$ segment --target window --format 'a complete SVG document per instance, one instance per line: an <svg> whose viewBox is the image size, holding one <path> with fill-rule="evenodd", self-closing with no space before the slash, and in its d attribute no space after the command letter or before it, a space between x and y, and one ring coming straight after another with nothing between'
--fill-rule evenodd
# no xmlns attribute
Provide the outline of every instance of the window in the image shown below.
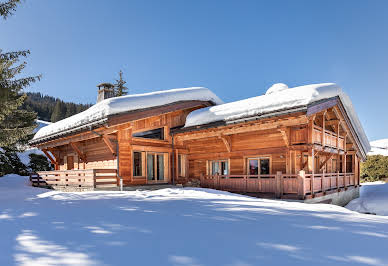
<svg viewBox="0 0 388 266"><path fill-rule="evenodd" d="M159 128L157 129L140 132L135 133L134 132L133 137L145 138L149 139L153 139L164 140L164 130L163 128Z"/></svg>
<svg viewBox="0 0 388 266"><path fill-rule="evenodd" d="M133 155L133 176L143 176L143 172L142 157L142 153L140 152L134 152Z"/></svg>
<svg viewBox="0 0 388 266"><path fill-rule="evenodd" d="M226 160L216 160L214 161L209 161L208 164L209 174L212 175L218 174L221 175L228 175L229 173L228 161Z"/></svg>
<svg viewBox="0 0 388 266"><path fill-rule="evenodd" d="M182 154L178 154L178 176L180 176L185 177L186 175L186 155Z"/></svg>
<svg viewBox="0 0 388 266"><path fill-rule="evenodd" d="M248 158L248 174L251 175L265 175L270 174L270 159L268 158Z"/></svg>
<svg viewBox="0 0 388 266"><path fill-rule="evenodd" d="M153 181L164 181L166 176L165 170L166 172L168 169L168 165L164 166L167 161L165 162L165 158L166 154L160 153L147 153L147 180L152 182Z"/></svg>

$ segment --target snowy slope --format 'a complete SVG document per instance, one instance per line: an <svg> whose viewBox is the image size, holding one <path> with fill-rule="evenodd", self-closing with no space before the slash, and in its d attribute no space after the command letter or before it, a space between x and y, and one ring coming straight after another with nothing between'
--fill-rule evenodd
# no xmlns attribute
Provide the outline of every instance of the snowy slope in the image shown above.
<svg viewBox="0 0 388 266"><path fill-rule="evenodd" d="M360 193L360 197L351 201L346 207L348 209L364 213L371 213L388 216L388 184L381 181L374 182L364 183L363 182Z"/></svg>
<svg viewBox="0 0 388 266"><path fill-rule="evenodd" d="M176 89L140 94L129 95L107 99L100 102L94 105L85 111L49 125L41 129L35 134L34 139L42 138L62 131L89 123L106 117L110 115L141 109L164 105L176 102L194 100L207 101L211 101L218 105L223 102L212 92L209 89L201 87L188 88Z"/></svg>
<svg viewBox="0 0 388 266"><path fill-rule="evenodd" d="M337 206L321 204L312 204L260 199L224 192L206 189L178 188L152 191L94 192L67 193L28 187L24 177L10 175L0 179L0 265L140 265L236 265L335 265L375 265L380 266L388 264L388 217L360 214Z"/></svg>
<svg viewBox="0 0 388 266"><path fill-rule="evenodd" d="M379 155L388 156L388 139L380 139L382 140L378 140L370 142L371 149L368 155Z"/></svg>
<svg viewBox="0 0 388 266"><path fill-rule="evenodd" d="M230 121L242 118L259 115L276 111L289 109L295 107L304 106L317 101L334 97L339 96L358 135L365 151L368 152L370 148L368 139L349 98L340 87L332 83L322 83L302 86L293 88L289 88L284 84L276 84L269 89L265 95L255 97L196 110L189 114L186 121L185 127L189 127L219 121Z"/></svg>

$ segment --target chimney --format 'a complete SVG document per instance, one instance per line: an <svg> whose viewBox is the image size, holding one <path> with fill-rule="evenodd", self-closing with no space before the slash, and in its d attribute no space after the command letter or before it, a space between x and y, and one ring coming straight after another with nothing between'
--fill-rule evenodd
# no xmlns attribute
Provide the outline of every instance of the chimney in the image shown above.
<svg viewBox="0 0 388 266"><path fill-rule="evenodd" d="M98 89L98 93L97 102L98 103L106 99L110 98L115 97L114 92L114 85L110 83L102 83L98 85L97 84Z"/></svg>

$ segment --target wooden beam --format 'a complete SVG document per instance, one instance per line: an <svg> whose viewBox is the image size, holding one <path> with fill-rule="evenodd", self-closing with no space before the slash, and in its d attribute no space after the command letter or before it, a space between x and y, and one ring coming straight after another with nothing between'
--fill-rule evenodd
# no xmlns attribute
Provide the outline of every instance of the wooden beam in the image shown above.
<svg viewBox="0 0 388 266"><path fill-rule="evenodd" d="M322 115L322 131L321 140L321 144L324 148L325 144L326 130L325 119L326 121L326 115L327 111L325 110Z"/></svg>
<svg viewBox="0 0 388 266"><path fill-rule="evenodd" d="M48 153L48 150L44 149L42 150L43 152L51 162L51 163L55 165L57 163L55 159L54 159L50 153Z"/></svg>
<svg viewBox="0 0 388 266"><path fill-rule="evenodd" d="M290 133L289 128L283 128L278 130L280 131L280 132L287 148L288 147L290 146L289 131Z"/></svg>
<svg viewBox="0 0 388 266"><path fill-rule="evenodd" d="M72 142L79 142L97 138L99 137L98 135L93 133L93 132L88 131L88 132L81 133L76 135L69 136L50 141L45 142L41 144L38 144L35 146L41 149L47 149L51 147L56 147L65 145L69 145ZM100 134L111 134L117 132L117 128L109 128L101 127L101 128L94 130L96 132Z"/></svg>
<svg viewBox="0 0 388 266"><path fill-rule="evenodd" d="M339 124L340 122L340 120L336 119L332 119L334 120L327 120L326 123L327 126L335 126Z"/></svg>
<svg viewBox="0 0 388 266"><path fill-rule="evenodd" d="M334 153L333 153L328 156L326 158L319 166L319 170L321 170L326 163L333 157Z"/></svg>
<svg viewBox="0 0 388 266"><path fill-rule="evenodd" d="M189 132L179 133L174 136L181 141L191 140L204 138L215 137L219 137L220 134L224 135L230 135L249 132L265 130L282 128L296 125L300 126L308 123L308 118L305 116L296 117L285 119L281 119L269 120L265 122L256 122L252 123L238 124L231 126L226 126L205 130Z"/></svg>
<svg viewBox="0 0 388 266"><path fill-rule="evenodd" d="M116 152L114 146L111 141L108 137L109 136L103 135L102 138L105 144L106 144L113 155L116 156Z"/></svg>
<svg viewBox="0 0 388 266"><path fill-rule="evenodd" d="M229 136L221 135L220 137L224 144L228 152L231 152L232 150L232 143L231 136Z"/></svg>
<svg viewBox="0 0 388 266"><path fill-rule="evenodd" d="M75 152L76 150L76 152L82 160L83 162L87 163L86 155L82 152L81 151L77 145L76 143L72 142L71 141L70 145L73 149Z"/></svg>

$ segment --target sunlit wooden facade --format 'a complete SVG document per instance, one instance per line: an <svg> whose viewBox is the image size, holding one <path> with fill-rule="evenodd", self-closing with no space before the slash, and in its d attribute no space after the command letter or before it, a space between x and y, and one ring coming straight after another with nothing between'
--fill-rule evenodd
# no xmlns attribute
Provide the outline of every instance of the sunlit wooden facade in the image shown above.
<svg viewBox="0 0 388 266"><path fill-rule="evenodd" d="M43 150L55 166L55 171L37 173L45 182L53 186L75 186L96 187L117 186L122 178L124 186L164 183L185 184L190 181L200 180L200 186L243 193L265 194L276 197L303 199L320 196L359 186L359 162L365 159L365 153L339 98L333 98L310 105L304 109L290 110L248 118L242 121L219 122L188 128L184 127L187 115L194 110L212 105L212 102L187 101L109 117L106 123L95 128L32 144Z"/></svg>

